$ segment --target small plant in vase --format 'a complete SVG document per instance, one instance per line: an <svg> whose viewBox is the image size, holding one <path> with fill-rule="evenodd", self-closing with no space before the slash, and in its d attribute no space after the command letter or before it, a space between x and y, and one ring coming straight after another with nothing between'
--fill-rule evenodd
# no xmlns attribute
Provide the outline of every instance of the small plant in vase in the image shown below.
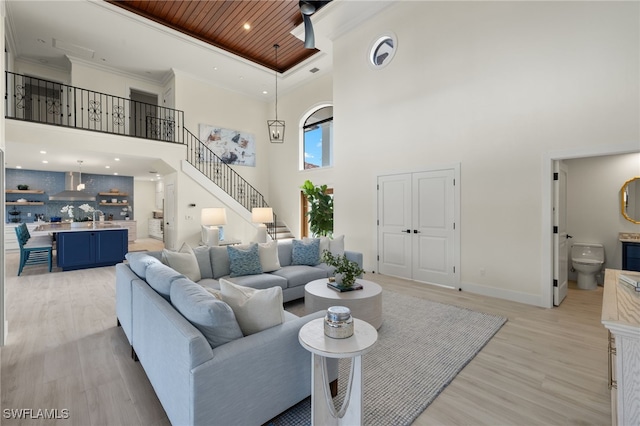
<svg viewBox="0 0 640 426"><path fill-rule="evenodd" d="M335 255L329 251L325 250L322 257L323 262L335 268L334 274L337 284L341 287L349 289L355 284L356 278L364 273L364 270L355 262L348 260L345 255Z"/></svg>

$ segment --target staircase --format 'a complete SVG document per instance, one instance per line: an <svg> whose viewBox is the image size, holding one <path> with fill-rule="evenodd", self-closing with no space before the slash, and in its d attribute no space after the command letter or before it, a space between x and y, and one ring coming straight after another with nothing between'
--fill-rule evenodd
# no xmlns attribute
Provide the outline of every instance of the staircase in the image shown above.
<svg viewBox="0 0 640 426"><path fill-rule="evenodd" d="M262 194L258 191L213 152L184 126L184 111L133 101L129 99L88 90L6 71L5 118L134 137L187 145L187 161L205 177L235 201L228 204L244 217L250 219L251 210L255 207L269 207ZM274 213L273 222L267 225L267 232L273 240L294 238L285 224L279 221Z"/></svg>

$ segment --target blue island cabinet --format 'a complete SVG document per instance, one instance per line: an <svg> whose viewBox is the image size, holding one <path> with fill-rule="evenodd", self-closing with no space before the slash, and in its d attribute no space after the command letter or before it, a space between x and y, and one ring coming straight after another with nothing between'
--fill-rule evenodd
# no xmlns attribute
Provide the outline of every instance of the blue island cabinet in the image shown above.
<svg viewBox="0 0 640 426"><path fill-rule="evenodd" d="M91 229L79 231L59 232L56 235L57 266L63 269L63 271L70 270L114 265L123 261L128 250L128 229L92 230Z"/></svg>

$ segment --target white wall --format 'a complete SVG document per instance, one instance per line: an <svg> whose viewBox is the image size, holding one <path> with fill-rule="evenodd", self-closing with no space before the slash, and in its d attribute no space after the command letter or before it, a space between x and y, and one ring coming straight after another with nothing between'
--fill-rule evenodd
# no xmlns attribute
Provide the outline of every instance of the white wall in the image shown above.
<svg viewBox="0 0 640 426"><path fill-rule="evenodd" d="M270 162L270 174L272 181L270 195L271 203L274 207L279 220L286 224L295 236L300 237L300 186L308 179L317 184L326 184L330 187L334 187L333 168L303 170L299 170L300 144L301 136L300 127L305 114L319 105L326 103L332 103L332 79L330 75L325 75L302 88L284 96L279 102L279 118L285 121L286 126L284 144L271 144L269 152Z"/></svg>
<svg viewBox="0 0 640 426"><path fill-rule="evenodd" d="M544 306L541 287L542 245L546 230L542 230L542 184L548 177L542 175L545 152L639 141L639 3L545 2L399 2L380 15L334 41L333 99L334 103L334 168L317 180L335 184L335 232L347 234L348 248L363 251L366 270L376 269L375 204L374 176L390 170L412 169L461 162L461 288ZM379 34L391 30L399 37L395 60L382 70L372 70L366 62L368 47ZM289 174L273 172L272 188L290 187ZM304 108L300 101L287 106L300 114ZM288 155L289 164L295 164L295 154ZM286 144L287 150L297 150L297 146ZM283 105L295 96L287 95Z"/></svg>
<svg viewBox="0 0 640 426"><path fill-rule="evenodd" d="M233 170L245 179L265 197L268 203L272 204L269 194L269 171L279 165L270 161L268 148L267 111L267 103L205 83L179 71L175 71L176 108L185 111L185 127L197 137L199 133L199 124L214 125L239 130L253 134L256 146L256 167L232 166ZM177 247L186 242L196 245L200 238L200 210L205 207L226 207L216 198L184 174L178 176L176 191L181 200L177 208L177 219L184 222L177 236ZM225 238L235 238L250 241L254 236L254 226L247 223L227 208L228 223L225 227ZM192 203L196 203L196 209L188 206Z"/></svg>
<svg viewBox="0 0 640 426"><path fill-rule="evenodd" d="M156 182L152 181L134 180L134 197L133 204L135 209L134 216L136 223L137 238L148 238L148 221L152 216L155 209Z"/></svg>
<svg viewBox="0 0 640 426"><path fill-rule="evenodd" d="M622 246L618 239L618 232L640 232L640 225L627 221L620 212L620 190L625 181L633 177L640 176L640 154L633 154L617 155L565 160L569 170L567 185L567 229L569 234L573 236L569 243L582 242L589 242L599 243L605 245L606 268L621 269L622 265ZM575 280L575 273L571 273L569 278Z"/></svg>

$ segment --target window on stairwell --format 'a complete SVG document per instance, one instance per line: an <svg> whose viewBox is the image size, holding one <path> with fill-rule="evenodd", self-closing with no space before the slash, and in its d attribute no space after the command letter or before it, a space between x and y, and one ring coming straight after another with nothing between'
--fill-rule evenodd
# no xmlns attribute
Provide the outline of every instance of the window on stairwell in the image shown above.
<svg viewBox="0 0 640 426"><path fill-rule="evenodd" d="M315 169L332 166L333 154L333 107L330 105L323 105L312 110L302 124L302 147L301 170Z"/></svg>

